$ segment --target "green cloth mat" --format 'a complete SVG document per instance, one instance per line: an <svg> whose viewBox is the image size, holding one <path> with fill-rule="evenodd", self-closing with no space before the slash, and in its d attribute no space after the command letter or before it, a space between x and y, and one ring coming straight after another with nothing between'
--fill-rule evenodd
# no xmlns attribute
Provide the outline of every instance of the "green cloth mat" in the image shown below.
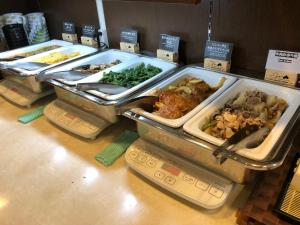
<svg viewBox="0 0 300 225"><path fill-rule="evenodd" d="M135 132L127 130L125 130L119 137L115 139L113 143L108 146L101 152L96 155L96 160L100 162L106 166L109 166L113 164L113 162L121 156L133 142L139 138L139 135Z"/></svg>
<svg viewBox="0 0 300 225"><path fill-rule="evenodd" d="M18 117L18 121L24 124L28 123L38 118L43 115L43 111L45 107L46 106L42 106L30 112Z"/></svg>

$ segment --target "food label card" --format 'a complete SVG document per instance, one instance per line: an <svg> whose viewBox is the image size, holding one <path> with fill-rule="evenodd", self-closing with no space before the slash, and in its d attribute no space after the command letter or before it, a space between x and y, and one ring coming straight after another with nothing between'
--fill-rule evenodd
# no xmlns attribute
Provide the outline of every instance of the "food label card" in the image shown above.
<svg viewBox="0 0 300 225"><path fill-rule="evenodd" d="M208 58L226 61L230 61L231 59L232 52L233 48L233 44L231 43L219 42L215 41L211 41L207 40L205 49L204 58Z"/></svg>
<svg viewBox="0 0 300 225"><path fill-rule="evenodd" d="M165 35L167 34L162 34L160 35L159 48L166 51L178 53L179 49L180 39L181 38L177 36Z"/></svg>
<svg viewBox="0 0 300 225"><path fill-rule="evenodd" d="M74 34L76 33L75 24L76 23L70 22L63 22L63 33Z"/></svg>
<svg viewBox="0 0 300 225"><path fill-rule="evenodd" d="M88 37L95 38L97 34L95 25L91 25L85 24L87 25L83 25L82 30L82 35Z"/></svg>
<svg viewBox="0 0 300 225"><path fill-rule="evenodd" d="M268 59L267 58L266 68L265 79L268 80L292 86L299 86L300 80L299 81L300 67L300 53L296 52L287 51L275 50L269 50Z"/></svg>
<svg viewBox="0 0 300 225"><path fill-rule="evenodd" d="M270 69L274 70L290 72L299 74L300 72L300 53L296 52L285 51L275 50L269 50L268 58L267 61L266 65L266 69Z"/></svg>
<svg viewBox="0 0 300 225"><path fill-rule="evenodd" d="M132 29L126 29L128 28L121 30L121 42L129 43L133 44L137 44L138 42L138 33L137 31Z"/></svg>

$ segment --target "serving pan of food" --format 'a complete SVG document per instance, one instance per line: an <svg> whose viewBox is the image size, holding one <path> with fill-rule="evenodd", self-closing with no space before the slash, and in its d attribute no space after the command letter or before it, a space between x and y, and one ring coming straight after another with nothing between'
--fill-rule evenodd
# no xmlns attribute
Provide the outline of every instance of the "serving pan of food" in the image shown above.
<svg viewBox="0 0 300 225"><path fill-rule="evenodd" d="M291 102L298 96L299 89L287 88L272 84L268 82L249 78L242 76L220 72L216 72L222 74L236 77L238 81L230 87L223 93L200 111L191 119L186 124L192 125L192 121L196 123L194 126L201 130L199 122L203 120L203 125L206 125L208 119L211 114L202 114L208 110L212 113L219 108L214 105L233 91L240 85L243 80L255 83L255 88L260 88L256 84L261 82L264 88L263 91L269 95L277 95L279 100L281 98L287 102L288 106L267 138L273 139L274 129L279 122L281 133L278 138L274 137L275 144L270 148L266 157L261 160L260 159L264 150L258 152L258 157L251 158L241 154L239 151L233 151L225 150L224 155L227 159L224 163L220 163L212 153L220 147L216 143L189 133L182 128L184 127L173 128L141 114L134 110L126 111L123 115L136 121L138 132L142 140L152 143L195 164L203 166L210 170L228 178L238 183L247 183L253 179L258 171L274 169L280 166L288 153L299 126L299 104L297 99L295 105ZM278 96L279 90L284 92L283 96ZM196 66L187 66L190 67L201 69ZM222 100L223 106L227 101ZM275 92L268 92L274 88ZM200 68L209 72L211 70ZM284 122L285 128L281 127ZM222 144L225 141L222 141L218 144ZM239 89L241 92L246 90ZM234 92L238 94L239 90Z"/></svg>
<svg viewBox="0 0 300 225"><path fill-rule="evenodd" d="M300 91L280 86L259 81L251 80L243 78L238 81L224 93L205 109L198 114L186 123L183 128L186 132L211 143L215 145L220 146L236 132L247 125L256 125L260 128L267 127L270 131L264 141L256 147L252 148L238 149L237 153L253 160L262 160L266 158L271 151L300 105Z"/></svg>
<svg viewBox="0 0 300 225"><path fill-rule="evenodd" d="M154 104L154 112L148 112L142 109L135 109L135 111L144 116L171 127L181 127L184 123L208 104L215 98L221 94L238 79L236 77L225 74L204 70L200 68L186 67L186 68L176 73L169 78L153 87L149 90L141 94L140 96L158 96L158 100Z"/></svg>
<svg viewBox="0 0 300 225"><path fill-rule="evenodd" d="M119 104L123 101L128 99L133 98L138 95L142 90L146 90L156 83L169 76L171 76L178 66L177 64L160 60L153 58L144 56L142 57L138 56L137 58L134 58L123 63L125 65L117 65L111 68L117 68L113 71L122 71L131 66L131 68L136 68L145 62L144 68L150 65L156 68L162 68L162 72L155 77L145 81L139 88L134 87L133 91L129 89L122 93L118 95L118 98L113 98L113 100L109 100L104 98L98 97L104 95L108 96L108 94L101 93L100 91L82 91L73 85L69 85L56 79L48 80L46 81L53 85L56 93L59 99L63 101L79 108L87 112L97 116L111 123L115 123L118 121L119 111ZM86 79L90 79L90 77L94 77L93 80L99 80L99 78L95 79L95 76L98 77L100 73L89 76ZM85 79L83 79L79 81L81 82Z"/></svg>
<svg viewBox="0 0 300 225"><path fill-rule="evenodd" d="M55 49L59 49L58 48L72 45L72 43L60 40L58 40L54 39L49 41L24 47L12 50L7 51L0 53L0 66L10 61L14 61L20 59L32 56L37 54Z"/></svg>
<svg viewBox="0 0 300 225"><path fill-rule="evenodd" d="M138 55L131 53L123 52L119 50L112 49L90 56L89 56L71 63L52 69L45 71L45 73L40 74L38 79L54 79L58 80L63 83L69 85L75 85L78 83L77 81L97 73L101 71L104 71L109 68L126 63L128 61L138 57Z"/></svg>
<svg viewBox="0 0 300 225"><path fill-rule="evenodd" d="M78 83L95 83L99 82L101 83L114 84L128 89L123 92L118 94L109 94L101 92L101 90L91 90L87 92L104 99L110 101L114 101L126 98L126 97L135 93L143 88L148 85L165 77L168 73L176 68L177 64L161 60L160 59L141 56L142 57L135 58L123 64L117 65L106 70L93 75L86 78L78 81Z"/></svg>
<svg viewBox="0 0 300 225"><path fill-rule="evenodd" d="M47 70L54 67L58 66L70 61L93 53L97 51L97 49L81 45L71 45L41 53L28 57L3 64L1 71L5 79L9 79L21 84L27 87L36 93L42 92L46 87L46 85L40 82L36 81L35 76L43 71ZM29 65L32 69L23 69Z"/></svg>

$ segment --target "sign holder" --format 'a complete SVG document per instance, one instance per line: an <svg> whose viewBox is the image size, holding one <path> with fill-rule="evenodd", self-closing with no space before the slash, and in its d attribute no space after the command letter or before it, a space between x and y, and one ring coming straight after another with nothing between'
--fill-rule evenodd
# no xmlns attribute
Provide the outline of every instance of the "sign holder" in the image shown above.
<svg viewBox="0 0 300 225"><path fill-rule="evenodd" d="M66 41L74 43L78 43L78 39L75 28L75 24L72 22L64 22L63 24L63 28L62 39Z"/></svg>
<svg viewBox="0 0 300 225"><path fill-rule="evenodd" d="M231 56L233 47L233 43L228 43L212 41L208 40L206 43L205 51L204 56L204 67L207 68L224 72L229 72L231 67Z"/></svg>
<svg viewBox="0 0 300 225"><path fill-rule="evenodd" d="M287 51L271 50L269 50L268 59L267 59L265 76L264 79L270 81L290 86L299 86L300 82L300 53Z"/></svg>
<svg viewBox="0 0 300 225"><path fill-rule="evenodd" d="M121 36L120 49L123 51L137 53L140 51L140 48L138 40L138 33L136 30L128 29L123 29L121 32Z"/></svg>
<svg viewBox="0 0 300 225"><path fill-rule="evenodd" d="M180 41L180 37L163 34L161 34L160 37L159 49L157 49L157 58L168 61L175 62L177 63L179 58L178 52L179 48Z"/></svg>
<svg viewBox="0 0 300 225"><path fill-rule="evenodd" d="M96 27L93 25L84 25L82 28L82 33L83 35L81 37L81 43L84 45L90 46L96 48L98 47L97 34Z"/></svg>

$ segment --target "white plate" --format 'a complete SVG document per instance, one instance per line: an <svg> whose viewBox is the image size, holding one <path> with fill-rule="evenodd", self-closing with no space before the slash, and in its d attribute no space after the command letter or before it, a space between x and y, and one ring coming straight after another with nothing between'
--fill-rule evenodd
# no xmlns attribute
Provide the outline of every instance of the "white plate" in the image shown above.
<svg viewBox="0 0 300 225"><path fill-rule="evenodd" d="M28 46L12 50L7 51L0 53L0 61L1 61L1 58L9 58L21 53L25 53L40 49L41 48L49 46L58 45L63 47L73 45L72 43L60 40L58 40L54 39L54 40L49 41L38 44ZM4 64L8 62L0 62L1 64ZM58 49L57 47L56 51Z"/></svg>
<svg viewBox="0 0 300 225"><path fill-rule="evenodd" d="M107 100L117 100L129 95L155 80L162 77L172 70L176 68L177 64L165 61L155 58L142 57L138 57L129 61L128 62L121 65L117 65L104 71L102 71L93 75L78 81L78 83L90 83L97 82L102 79L104 72L108 73L111 71L116 72L120 72L126 69L134 68L144 62L145 66L146 66L150 64L163 70L162 71L162 72L143 82L135 86L120 94L114 95L110 95L97 91L92 90L87 92L94 94L99 97L103 98Z"/></svg>
<svg viewBox="0 0 300 225"><path fill-rule="evenodd" d="M191 76L203 80L211 86L216 86L222 77L226 78L223 86L202 102L196 107L188 113L181 117L177 119L168 119L152 113L147 112L141 109L132 110L139 114L168 126L176 128L180 127L189 119L202 109L218 96L222 93L231 85L238 79L234 77L229 75L211 71L201 68L186 67L187 68L173 75L169 78L163 82L155 86L148 91L141 94L140 96L151 95L157 90L162 89L170 85L175 82L179 79L182 79L188 76Z"/></svg>
<svg viewBox="0 0 300 225"><path fill-rule="evenodd" d="M110 50L81 59L63 66L47 71L46 74L50 74L56 72L62 71L69 70L75 67L88 64L108 64L116 60L120 60L121 62L122 63L116 65L120 65L130 60L138 57L138 55L130 53L124 52L117 50L112 50L114 49ZM61 79L58 80L68 85L74 85L78 83L80 81L69 81ZM90 76L92 75L86 75L88 76L86 77Z"/></svg>
<svg viewBox="0 0 300 225"><path fill-rule="evenodd" d="M289 104L286 110L263 142L258 147L251 149L240 149L237 153L248 158L255 160L261 160L265 159L281 136L288 123L296 111L300 104L300 92L296 90L264 82L247 79L241 79L233 85L224 93L220 96L207 107L187 122L183 127L185 131L197 137L219 146L223 144L224 140L216 138L208 134L201 130L201 127L205 124L207 120L215 111L224 107L225 103L234 98L240 93L249 90L254 90L256 89L264 92L269 95L274 95L285 100Z"/></svg>
<svg viewBox="0 0 300 225"><path fill-rule="evenodd" d="M36 70L30 71L26 70L22 70L22 73L26 75L33 75L37 74L42 71L45 70L49 69L67 62L83 56L97 51L97 49L95 48L90 47L82 45L70 45L72 46L68 46L41 53L33 56L11 62L6 64L12 66L18 63L20 63L31 62L35 60L48 55L55 52L58 52L66 54L70 54L74 52L78 52L81 54L80 55L64 61L54 64L49 65Z"/></svg>

